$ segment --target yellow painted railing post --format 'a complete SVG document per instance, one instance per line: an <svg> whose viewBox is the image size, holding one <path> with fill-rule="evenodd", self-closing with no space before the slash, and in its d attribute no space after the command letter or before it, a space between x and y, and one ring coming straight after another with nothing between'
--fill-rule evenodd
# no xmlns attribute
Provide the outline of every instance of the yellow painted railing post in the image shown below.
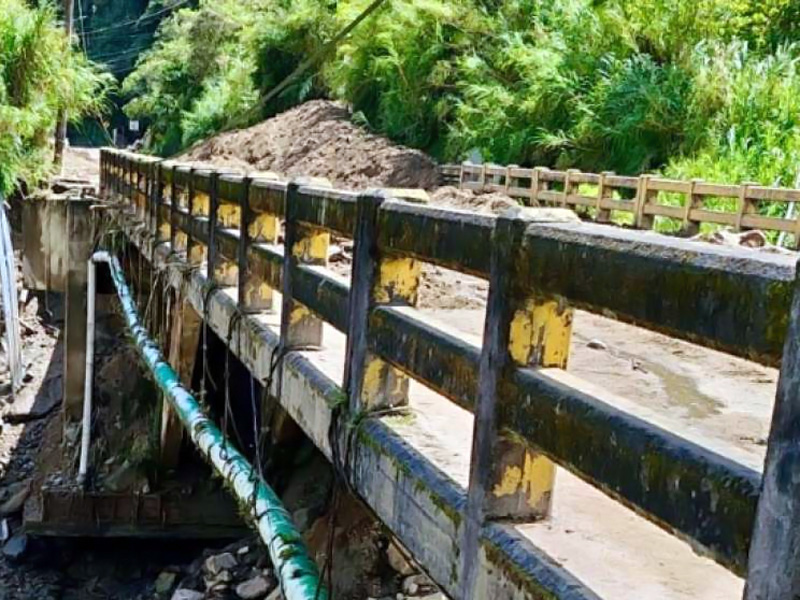
<svg viewBox="0 0 800 600"><path fill-rule="evenodd" d="M213 189L211 226L214 230L216 246L220 230L234 230L238 232L240 228L241 212L239 201L227 197L223 198L220 191L223 187L229 190L241 175L227 173L219 173L216 179L216 185ZM235 287L239 284L238 257L225 257L218 252L218 248L215 248L215 253L209 255L209 260L214 262L209 264L209 272L214 283L223 287Z"/></svg>
<svg viewBox="0 0 800 600"><path fill-rule="evenodd" d="M323 321L306 307L293 299L293 271L299 265L327 266L330 233L310 227L300 222L296 216L298 203L302 201L301 188L307 181L303 179L295 179L287 185L285 208L284 258L282 277L282 288L281 341L285 348L320 348L322 344Z"/></svg>
<svg viewBox="0 0 800 600"><path fill-rule="evenodd" d="M159 170L158 188L156 196L155 211L156 235L156 243L167 242L171 237L171 220L164 218L164 209L172 200L171 196L172 190L171 184L173 172L173 166L167 163L161 163Z"/></svg>
<svg viewBox="0 0 800 600"><path fill-rule="evenodd" d="M199 173L194 169L189 185L188 206L188 211L193 220L196 217L208 218L210 211L210 199L207 193L197 190L196 180L201 177L207 177L207 172ZM194 267L200 267L207 259L207 248L196 239L193 235L189 235L187 242L187 259L190 265Z"/></svg>
<svg viewBox="0 0 800 600"><path fill-rule="evenodd" d="M348 392L349 409L355 414L364 410L400 406L408 403L409 378L399 370L369 351L369 313L375 307L381 305L416 306L421 273L421 263L413 258L387 255L380 252L378 245L378 220L380 208L384 201L399 195L411 197L416 201L425 201L419 190L393 192L386 190L370 192L359 196L350 297L348 342L345 372L345 388Z"/></svg>
<svg viewBox="0 0 800 600"><path fill-rule="evenodd" d="M194 167L188 167L188 180L186 184L180 187L174 184L175 196L175 200L172 211L173 221L172 225L173 231L173 244L172 248L173 252L188 256L189 240L190 237L188 232L182 231L178 224L178 214L183 211L190 212L192 188L192 182L194 175ZM181 166L180 172L185 174L186 168Z"/></svg>
<svg viewBox="0 0 800 600"><path fill-rule="evenodd" d="M240 275L239 298L241 308L248 312L267 311L273 309L273 290L262 277L252 272L249 266L251 262L252 244L277 244L281 225L277 215L253 211L250 200L250 191L251 187L248 183L248 188L243 201L240 234Z"/></svg>
<svg viewBox="0 0 800 600"><path fill-rule="evenodd" d="M493 236L489 295L485 322L478 394L475 416L469 488L462 554L463 581L462 598L484 597L475 576L480 560L480 532L486 520L536 521L549 515L554 483L555 465L550 460L516 437L508 435L503 420L504 384L518 367L543 367L566 368L569 352L573 312L561 299L540 296L527 283L524 258L525 230L537 222L577 221L575 214L567 209L517 209L498 217Z"/></svg>

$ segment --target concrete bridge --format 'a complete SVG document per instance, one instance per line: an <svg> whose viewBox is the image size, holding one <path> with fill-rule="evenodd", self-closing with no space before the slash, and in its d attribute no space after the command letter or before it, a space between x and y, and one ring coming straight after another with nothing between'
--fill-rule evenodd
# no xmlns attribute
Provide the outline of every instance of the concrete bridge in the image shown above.
<svg viewBox="0 0 800 600"><path fill-rule="evenodd" d="M453 598L726 598L740 596L747 575L747 598L791 598L800 584L796 548L800 547L797 509L800 429L797 425L799 306L795 300L795 257L704 244L645 232L579 222L568 211L524 210L496 217L428 206L409 190L350 193L316 182L234 174L105 149L101 158L101 188L105 199L123 204L118 221L124 236L149 266L164 273L164 284L179 300L165 351L178 372L186 373L196 348L199 319L205 321L267 389L274 405L296 422L432 578ZM566 372L574 313L577 307L769 366L783 365L767 455L763 492L761 470L725 451L682 436L626 408L624 400ZM422 262L488 281L488 298L480 336L472 323L441 324L430 311L416 310ZM330 236L354 240L354 261L348 279L327 269ZM162 459L174 462L181 428L166 408L162 429Z"/></svg>

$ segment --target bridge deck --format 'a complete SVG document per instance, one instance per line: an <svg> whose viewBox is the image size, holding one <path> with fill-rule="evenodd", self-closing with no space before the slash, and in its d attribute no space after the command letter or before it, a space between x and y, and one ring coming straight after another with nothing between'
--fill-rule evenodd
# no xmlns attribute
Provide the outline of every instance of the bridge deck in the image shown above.
<svg viewBox="0 0 800 600"><path fill-rule="evenodd" d="M639 389L625 399L606 394L606 398L629 411L665 426L752 466L760 468L764 448L751 439L752 431L766 431L775 385L776 371L738 358L582 312L576 320L572 370L586 379L609 382L612 388L628 389L631 379L623 372L609 379L617 361L642 360L641 373L660 365L662 376L672 368L683 368L686 381L697 381L704 372L709 384L701 390L712 408L696 405L681 403L681 388L667 377L660 390L643 377ZM672 536L562 468L558 469L552 517L542 523L508 526L569 571L601 598L628 599L652 598L709 600L741 597L743 581L718 564L695 553L690 545ZM385 417L378 419L403 439L466 494L473 423L473 415L417 382L412 380L410 396L411 417ZM291 353L305 357L314 368L339 386L342 380L346 340L344 334L325 324L323 350ZM463 339L481 343L482 310L428 310L419 311L427 319L437 319L439 327L458 332ZM280 300L278 296L275 311L247 316L277 336L280 328ZM598 360L598 351L586 346L584 340L596 338L600 332L613 351L619 342L619 354ZM327 434L327 421L299 420L312 438ZM226 319L212 308L209 321L220 336L227 336ZM314 415L311 397L288 400L304 415ZM226 288L222 291L234 307L237 288ZM648 356L636 355L636 349L659 347ZM200 294L204 274L199 275L195 297ZM422 527L416 534L424 541L427 532ZM664 397L673 400L671 405L663 406Z"/></svg>
<svg viewBox="0 0 800 600"><path fill-rule="evenodd" d="M106 189L132 209L121 214L122 228L152 262L170 274L164 284L188 299L257 378L266 383L277 347L322 347L315 351L290 351L281 359L271 393L438 584L456 598L548 598L594 600L601 597L726 598L740 595L748 557L777 372L734 356L773 366L781 362L788 314L795 287L794 259L579 222L567 211L524 211L495 218L399 200L384 192L361 194L265 178L254 179L106 151L103 171ZM340 260L329 269L329 234L355 239L353 272ZM426 303L421 296L429 286L418 265L453 274L457 286L428 289L446 300ZM470 310L450 310L466 281L479 277ZM239 287L210 292L204 268L213 269L215 283ZM287 314L257 312L282 303ZM385 410L409 399L409 409ZM181 264L184 250L193 269ZM614 321L578 309L615 317Z"/></svg>

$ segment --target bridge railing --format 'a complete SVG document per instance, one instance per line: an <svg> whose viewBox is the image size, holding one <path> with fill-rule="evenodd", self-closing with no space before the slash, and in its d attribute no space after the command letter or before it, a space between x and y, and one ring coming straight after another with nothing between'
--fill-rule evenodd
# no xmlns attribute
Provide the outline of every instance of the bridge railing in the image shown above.
<svg viewBox="0 0 800 600"><path fill-rule="evenodd" d="M687 235L698 234L703 223L729 227L736 231L756 229L793 235L795 247L800 247L800 211L789 212L789 205L800 202L800 189L772 187L751 183L736 185L712 183L698 179L678 180L646 174L637 177L617 175L611 172L587 173L575 169L552 170L545 167L523 168L513 165L473 164L468 162L461 165L444 165L439 169L442 183L480 192L499 192L520 200L527 205L544 205L571 208L602 223L610 222L613 216L622 216L628 224L640 229L653 229L656 218L669 219L673 229ZM771 211L761 210L770 205Z"/></svg>
<svg viewBox="0 0 800 600"><path fill-rule="evenodd" d="M103 189L130 202L133 177L153 173L141 213L157 215L152 229L198 265L206 258L209 276L219 285L238 285L240 306L244 311L270 310L273 289L282 292L281 342L288 348L320 348L323 320L348 335L344 383L351 415L407 404L409 378L414 378L475 415L471 470L458 571L462 597L470 597L483 540L483 525L493 520L531 521L548 516L555 465L563 466L622 503L703 551L737 574L746 574L761 484L761 473L614 406L614 399L566 372L574 308L582 308L773 366L795 358L797 340L784 345L795 289L794 257L699 243L645 232L579 222L564 211L520 211L494 217L399 200L386 190L354 194L309 181L283 182L273 176L231 174L150 160L116 151L102 151ZM476 345L437 327L415 310L423 262L489 280L489 290L482 346ZM349 286L326 269L330 234L354 239L354 259ZM769 549L773 556L791 552L794 541L761 532L761 553L749 557L751 566ZM770 497L770 514L794 492L785 486ZM783 468L800 469L793 456L781 458ZM771 442L767 473L777 459ZM792 437L795 428L782 428L782 435ZM787 402L780 396L776 416ZM284 224L283 242L279 244L281 219Z"/></svg>

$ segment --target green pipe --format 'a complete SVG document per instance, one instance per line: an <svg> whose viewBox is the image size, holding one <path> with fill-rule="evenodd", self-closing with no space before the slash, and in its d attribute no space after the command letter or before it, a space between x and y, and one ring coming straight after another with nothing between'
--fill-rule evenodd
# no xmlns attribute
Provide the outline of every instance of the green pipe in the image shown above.
<svg viewBox="0 0 800 600"><path fill-rule="evenodd" d="M180 418L192 441L231 487L236 498L245 506L268 550L284 596L288 600L327 600L327 591L321 584L318 571L288 513L275 493L258 475L246 458L224 438L223 433L204 412L192 394L182 386L176 373L164 358L158 346L150 337L139 319L136 306L117 259L108 253L100 251L94 254L91 260L108 264L122 307L123 313L136 345L152 373L157 384Z"/></svg>

